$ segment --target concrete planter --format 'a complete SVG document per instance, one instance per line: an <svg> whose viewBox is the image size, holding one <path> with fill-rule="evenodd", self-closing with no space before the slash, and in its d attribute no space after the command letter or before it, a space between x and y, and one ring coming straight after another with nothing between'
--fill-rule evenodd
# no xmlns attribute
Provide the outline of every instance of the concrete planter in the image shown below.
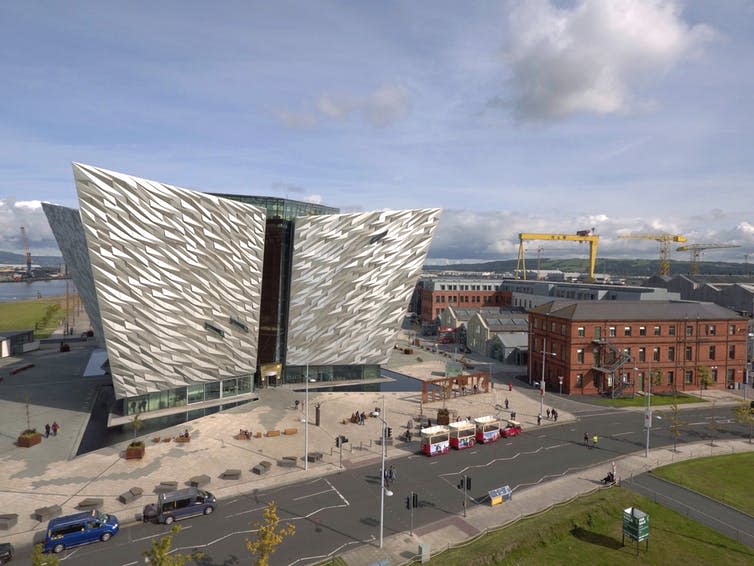
<svg viewBox="0 0 754 566"><path fill-rule="evenodd" d="M42 434L37 432L32 433L24 433L18 437L17 442L18 447L24 447L28 448L40 443L42 438Z"/></svg>
<svg viewBox="0 0 754 566"><path fill-rule="evenodd" d="M125 455L126 459L143 459L145 452L145 447L144 443L139 443L135 444L130 444L126 449L126 453Z"/></svg>

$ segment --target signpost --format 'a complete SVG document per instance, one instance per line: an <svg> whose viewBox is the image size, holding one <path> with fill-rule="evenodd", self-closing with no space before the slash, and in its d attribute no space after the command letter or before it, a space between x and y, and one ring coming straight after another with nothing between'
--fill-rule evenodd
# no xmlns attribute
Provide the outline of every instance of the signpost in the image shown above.
<svg viewBox="0 0 754 566"><path fill-rule="evenodd" d="M562 392L563 378L564 380L563 376L558 376L559 386L559 392L562 396Z"/></svg>
<svg viewBox="0 0 754 566"><path fill-rule="evenodd" d="M636 508L631 507L623 510L623 545L625 545L625 538L627 534L630 538L636 541L636 553L639 554L639 542L646 541L646 550L648 550L649 528L649 515Z"/></svg>

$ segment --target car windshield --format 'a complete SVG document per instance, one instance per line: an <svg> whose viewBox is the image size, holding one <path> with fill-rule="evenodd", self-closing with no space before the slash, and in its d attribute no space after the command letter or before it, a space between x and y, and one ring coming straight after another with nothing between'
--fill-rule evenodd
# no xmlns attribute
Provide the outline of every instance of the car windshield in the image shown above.
<svg viewBox="0 0 754 566"><path fill-rule="evenodd" d="M109 515L104 513L98 512L97 512L96 516L97 520L101 523L107 523L109 519Z"/></svg>

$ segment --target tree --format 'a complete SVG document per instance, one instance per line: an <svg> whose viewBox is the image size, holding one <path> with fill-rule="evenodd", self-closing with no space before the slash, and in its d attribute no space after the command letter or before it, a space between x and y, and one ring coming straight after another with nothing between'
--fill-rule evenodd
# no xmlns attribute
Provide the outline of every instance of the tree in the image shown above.
<svg viewBox="0 0 754 566"><path fill-rule="evenodd" d="M733 415L736 421L740 424L748 425L749 429L749 443L752 443L752 425L754 425L754 416L752 413L752 409L751 404L747 401L744 402L733 408Z"/></svg>
<svg viewBox="0 0 754 566"><path fill-rule="evenodd" d="M695 368L699 379L700 391L700 399L702 396L702 391L708 388L712 382L710 378L710 370L705 366L699 365Z"/></svg>
<svg viewBox="0 0 754 566"><path fill-rule="evenodd" d="M266 507L264 511L264 522L256 522L251 525L256 531L256 539L253 540L247 539L245 543L247 550L252 554L257 555L256 566L269 566L269 561L271 556L275 551L277 546L282 543L285 537L295 534L295 526L289 523L284 527L278 528L280 521L274 501L271 501Z"/></svg>
<svg viewBox="0 0 754 566"><path fill-rule="evenodd" d="M204 555L200 552L194 552L188 555L174 552L172 549L172 543L173 537L181 531L181 526L175 525L171 528L170 533L156 540L152 541L151 549L143 553L148 563L154 566L182 566L193 560L198 560Z"/></svg>
<svg viewBox="0 0 754 566"><path fill-rule="evenodd" d="M139 430L142 428L143 424L138 414L134 415L134 416L132 420L133 434L133 438L135 442L135 440Z"/></svg>
<svg viewBox="0 0 754 566"><path fill-rule="evenodd" d="M31 562L32 566L60 566L60 560L54 555L43 553L43 544L35 544L32 549Z"/></svg>
<svg viewBox="0 0 754 566"><path fill-rule="evenodd" d="M677 452L677 441L681 434L681 427L686 423L680 419L680 413L677 401L677 391L674 385L673 390L673 402L671 406L671 414L670 421L671 419L670 430L673 436L673 440L674 444L673 451Z"/></svg>

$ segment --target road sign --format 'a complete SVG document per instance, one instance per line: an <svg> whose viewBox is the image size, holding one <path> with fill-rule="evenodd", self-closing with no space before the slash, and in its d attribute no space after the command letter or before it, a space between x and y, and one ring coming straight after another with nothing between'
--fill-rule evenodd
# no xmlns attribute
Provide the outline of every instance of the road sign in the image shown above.
<svg viewBox="0 0 754 566"><path fill-rule="evenodd" d="M639 542L646 540L649 536L649 515L636 508L631 507L624 510L623 517L623 534L629 536L630 538Z"/></svg>
<svg viewBox="0 0 754 566"><path fill-rule="evenodd" d="M644 428L651 428L652 424L652 413L651 409L646 409L644 415Z"/></svg>

